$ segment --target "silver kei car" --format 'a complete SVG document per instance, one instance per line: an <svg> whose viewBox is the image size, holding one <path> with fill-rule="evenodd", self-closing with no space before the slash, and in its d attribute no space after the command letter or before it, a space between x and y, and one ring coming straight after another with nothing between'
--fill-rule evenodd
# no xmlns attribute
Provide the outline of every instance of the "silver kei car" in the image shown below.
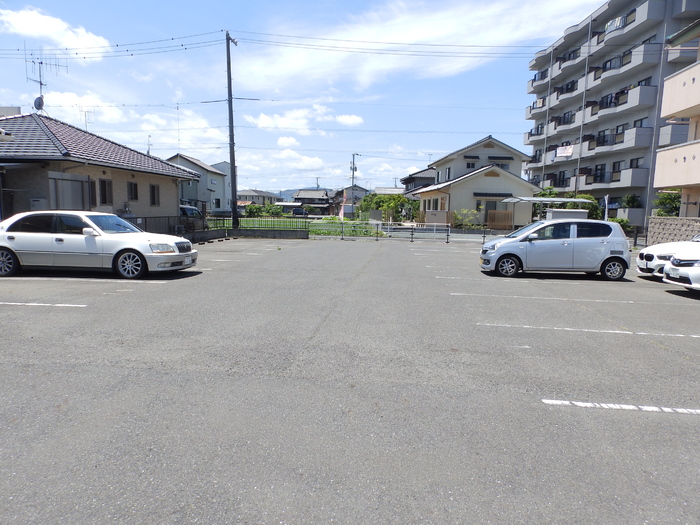
<svg viewBox="0 0 700 525"><path fill-rule="evenodd" d="M113 214L84 211L50 210L20 213L0 222L0 277L13 276L23 267L51 267L97 269L111 269L120 277L130 279L142 278L148 272L168 271L186 269L196 265L198 253L187 238L144 232L129 222Z"/></svg>
<svg viewBox="0 0 700 525"><path fill-rule="evenodd" d="M520 271L573 272L584 272L590 275L600 273L605 280L621 280L630 264L629 243L620 225L616 222L582 219L558 219L537 221L503 237L484 243L481 250L480 265L483 270L505 277L513 277Z"/></svg>

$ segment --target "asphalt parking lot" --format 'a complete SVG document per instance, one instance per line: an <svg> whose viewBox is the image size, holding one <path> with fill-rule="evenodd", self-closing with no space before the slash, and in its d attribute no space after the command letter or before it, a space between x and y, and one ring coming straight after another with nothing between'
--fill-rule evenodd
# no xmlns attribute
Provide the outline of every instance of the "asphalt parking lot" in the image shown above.
<svg viewBox="0 0 700 525"><path fill-rule="evenodd" d="M483 274L478 267L478 241L328 240L285 241L238 239L201 245L197 268L175 274L153 274L143 281L124 281L105 273L30 272L0 281L1 348L0 353L0 519L3 524L89 523L534 523L700 523L700 295L640 277L631 269L622 282L608 282L581 274L526 274L509 280Z"/></svg>

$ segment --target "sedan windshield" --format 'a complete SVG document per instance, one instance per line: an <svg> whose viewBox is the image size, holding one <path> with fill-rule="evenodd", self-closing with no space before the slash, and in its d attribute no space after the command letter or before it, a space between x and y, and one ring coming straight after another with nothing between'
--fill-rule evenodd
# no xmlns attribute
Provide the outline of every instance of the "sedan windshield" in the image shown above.
<svg viewBox="0 0 700 525"><path fill-rule="evenodd" d="M513 232L505 236L505 238L515 238L540 226L543 224L543 221L536 221Z"/></svg>
<svg viewBox="0 0 700 525"><path fill-rule="evenodd" d="M141 232L142 230L125 220L115 215L92 215L88 218L105 233L124 233Z"/></svg>

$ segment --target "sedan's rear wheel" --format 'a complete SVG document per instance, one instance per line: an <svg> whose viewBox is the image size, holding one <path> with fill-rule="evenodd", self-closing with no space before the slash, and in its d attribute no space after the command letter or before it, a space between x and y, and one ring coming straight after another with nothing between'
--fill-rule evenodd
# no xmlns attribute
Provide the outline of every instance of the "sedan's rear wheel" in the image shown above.
<svg viewBox="0 0 700 525"><path fill-rule="evenodd" d="M142 255L137 252L129 250L118 253L114 263L114 270L119 276L128 279L137 279L145 275L147 271L147 264Z"/></svg>
<svg viewBox="0 0 700 525"><path fill-rule="evenodd" d="M613 258L605 261L601 267L601 274L605 280L619 280L623 278L626 272L626 266L622 260Z"/></svg>
<svg viewBox="0 0 700 525"><path fill-rule="evenodd" d="M9 250L4 248L0 248L0 277L7 277L11 276L15 274L19 271L20 265L19 261L17 257L13 252Z"/></svg>
<svg viewBox="0 0 700 525"><path fill-rule="evenodd" d="M496 267L496 271L498 275L505 277L512 277L516 275L520 268L520 262L516 257L507 255L500 258L497 262Z"/></svg>

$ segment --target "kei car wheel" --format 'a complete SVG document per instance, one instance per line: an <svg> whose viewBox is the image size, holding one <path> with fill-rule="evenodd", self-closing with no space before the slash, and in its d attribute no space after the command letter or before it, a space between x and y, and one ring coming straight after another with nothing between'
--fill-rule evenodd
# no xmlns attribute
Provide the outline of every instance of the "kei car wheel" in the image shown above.
<svg viewBox="0 0 700 525"><path fill-rule="evenodd" d="M619 259L607 259L603 264L601 268L601 274L605 280L619 280L623 278L626 272L626 268L624 262Z"/></svg>
<svg viewBox="0 0 700 525"><path fill-rule="evenodd" d="M6 277L11 276L15 274L19 271L20 266L19 261L16 255L11 251L7 249L0 248L0 277Z"/></svg>
<svg viewBox="0 0 700 525"><path fill-rule="evenodd" d="M130 250L125 250L127 251L120 252L115 259L114 266L115 272L121 277L128 279L137 279L145 275L147 271L147 264L143 256L137 252Z"/></svg>
<svg viewBox="0 0 700 525"><path fill-rule="evenodd" d="M502 256L497 262L496 267L496 271L498 275L505 277L512 277L516 275L520 268L520 264L519 260L515 257L511 256Z"/></svg>

